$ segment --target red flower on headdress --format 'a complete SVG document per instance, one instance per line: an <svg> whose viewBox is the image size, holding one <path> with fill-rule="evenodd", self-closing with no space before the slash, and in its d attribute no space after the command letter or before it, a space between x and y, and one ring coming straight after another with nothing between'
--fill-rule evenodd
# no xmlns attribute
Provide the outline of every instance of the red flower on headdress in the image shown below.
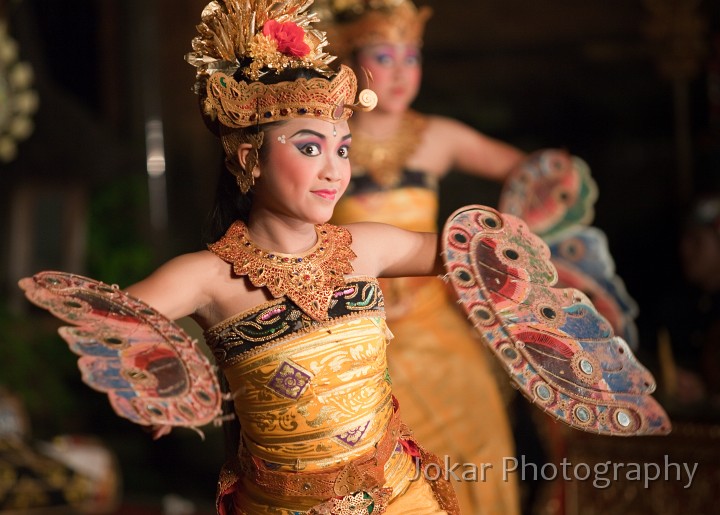
<svg viewBox="0 0 720 515"><path fill-rule="evenodd" d="M267 37L274 39L277 44L277 48L279 52L285 55L299 57L304 57L310 52L310 48L304 41L305 31L296 24L290 21L281 23L274 20L270 20L263 25L263 34Z"/></svg>

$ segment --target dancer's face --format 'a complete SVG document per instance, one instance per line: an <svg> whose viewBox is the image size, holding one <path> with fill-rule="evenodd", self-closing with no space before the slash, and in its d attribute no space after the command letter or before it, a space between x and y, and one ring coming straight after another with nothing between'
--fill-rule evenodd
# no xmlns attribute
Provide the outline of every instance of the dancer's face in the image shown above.
<svg viewBox="0 0 720 515"><path fill-rule="evenodd" d="M413 44L388 44L371 45L358 50L356 72L359 78L364 76L363 68L369 72L372 81L369 86L378 94L378 104L376 109L387 112L396 113L406 111L418 94L421 78L421 55L419 47Z"/></svg>
<svg viewBox="0 0 720 515"><path fill-rule="evenodd" d="M256 181L253 204L272 211L276 214L316 224L325 222L331 218L335 204L346 189L350 178L349 148L351 139L347 122L332 123L316 119L294 119L266 131L263 145L268 145L266 157L259 166L259 176Z"/></svg>

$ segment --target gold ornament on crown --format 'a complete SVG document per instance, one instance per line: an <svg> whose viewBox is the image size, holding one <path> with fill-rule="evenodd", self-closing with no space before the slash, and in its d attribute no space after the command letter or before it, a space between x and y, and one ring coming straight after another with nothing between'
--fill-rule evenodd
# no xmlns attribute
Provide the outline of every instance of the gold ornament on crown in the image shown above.
<svg viewBox="0 0 720 515"><path fill-rule="evenodd" d="M318 0L317 7L332 41L331 48L334 53L344 59L350 57L353 51L359 48L379 43L396 43L421 45L426 22L432 14L432 9L426 6L418 9L411 0Z"/></svg>
<svg viewBox="0 0 720 515"><path fill-rule="evenodd" d="M338 73L328 65L336 58L323 50L327 44L326 33L310 26L318 20L316 14L307 12L313 0L217 0L209 3L203 11L197 37L192 40L193 52L186 55L186 60L197 68L194 91L204 97L202 104L203 113L212 120L232 129L241 128L299 117L314 117L331 121L346 120L355 109L370 110L378 103L375 94L368 90L361 92L359 101L355 103L357 81L351 69L342 66ZM302 69L317 71L322 77L266 84L258 80L269 73L280 74L286 69ZM240 80L234 78L239 72Z"/></svg>
<svg viewBox="0 0 720 515"><path fill-rule="evenodd" d="M351 69L343 65L337 75L330 81L323 78L301 79L268 85L258 82L248 83L236 80L220 71L212 75L207 84L208 95L205 101L205 111L218 119L221 124L230 128L240 128L292 118L311 117L318 118L333 122L348 119L355 109L372 109L378 101L375 93L370 90L363 90L360 94L358 103L354 103L357 86L357 79Z"/></svg>

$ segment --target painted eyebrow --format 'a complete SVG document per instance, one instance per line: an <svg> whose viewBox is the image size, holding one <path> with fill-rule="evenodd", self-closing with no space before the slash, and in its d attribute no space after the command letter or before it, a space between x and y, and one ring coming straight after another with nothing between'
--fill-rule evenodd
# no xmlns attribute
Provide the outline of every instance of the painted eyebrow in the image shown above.
<svg viewBox="0 0 720 515"><path fill-rule="evenodd" d="M313 135L324 140L326 137L322 134L318 132L308 129L301 129L292 135L291 138L293 138L296 136L306 134Z"/></svg>
<svg viewBox="0 0 720 515"><path fill-rule="evenodd" d="M318 132L308 129L301 129L292 135L291 138L294 138L295 136L302 135L306 134L313 135L321 139L326 140L326 137L322 134ZM351 138L352 137L350 133L349 133L343 137L342 140L346 140Z"/></svg>
<svg viewBox="0 0 720 515"><path fill-rule="evenodd" d="M368 51L383 50L390 50L394 48L394 45L390 44L376 44L378 45L374 45L367 49Z"/></svg>

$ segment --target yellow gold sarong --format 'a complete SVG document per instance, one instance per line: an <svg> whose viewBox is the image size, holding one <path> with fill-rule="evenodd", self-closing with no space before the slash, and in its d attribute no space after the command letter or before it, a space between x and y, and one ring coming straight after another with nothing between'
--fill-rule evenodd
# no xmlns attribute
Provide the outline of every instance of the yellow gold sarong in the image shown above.
<svg viewBox="0 0 720 515"><path fill-rule="evenodd" d="M424 446L443 458L447 455L450 464L461 464L456 470L462 481L453 482L462 513L472 515L492 514L511 515L519 513L519 495L515 477L503 478L503 457L514 457L514 446L506 409L488 360L492 359L453 300L448 289L438 278L417 277L380 280L385 299L388 322L395 336L388 350L388 363L393 382L393 391L402 406L404 420ZM363 221L387 223L409 230L436 232L437 196L431 179L422 179L422 172L406 172L399 184L389 189L369 185L367 176L360 177L350 196L343 197L336 208L333 223L342 224ZM471 467L462 464L472 464L477 467L477 475ZM470 472L463 481L462 471Z"/></svg>
<svg viewBox="0 0 720 515"><path fill-rule="evenodd" d="M284 297L222 322L206 332L206 338L227 378L241 428L240 465L221 481L220 490L231 492L235 513L258 514L288 514L305 513L330 500L326 497L304 494L329 488L323 481L302 481L327 472L334 478L334 470L342 472L330 487L358 494L349 485L364 484L359 493L370 491L369 474L359 479L348 478L366 456L378 451L395 411L386 359L386 346L390 335L385 322L380 291L376 280L365 279L352 282L337 291L336 316L325 322L312 321ZM383 501L375 500L377 507L386 505L386 513L445 513L430 482L416 481L416 460L408 451L403 439L396 437L384 466ZM261 485L252 479L281 472L282 485ZM248 472L248 467L261 470L254 475Z"/></svg>

